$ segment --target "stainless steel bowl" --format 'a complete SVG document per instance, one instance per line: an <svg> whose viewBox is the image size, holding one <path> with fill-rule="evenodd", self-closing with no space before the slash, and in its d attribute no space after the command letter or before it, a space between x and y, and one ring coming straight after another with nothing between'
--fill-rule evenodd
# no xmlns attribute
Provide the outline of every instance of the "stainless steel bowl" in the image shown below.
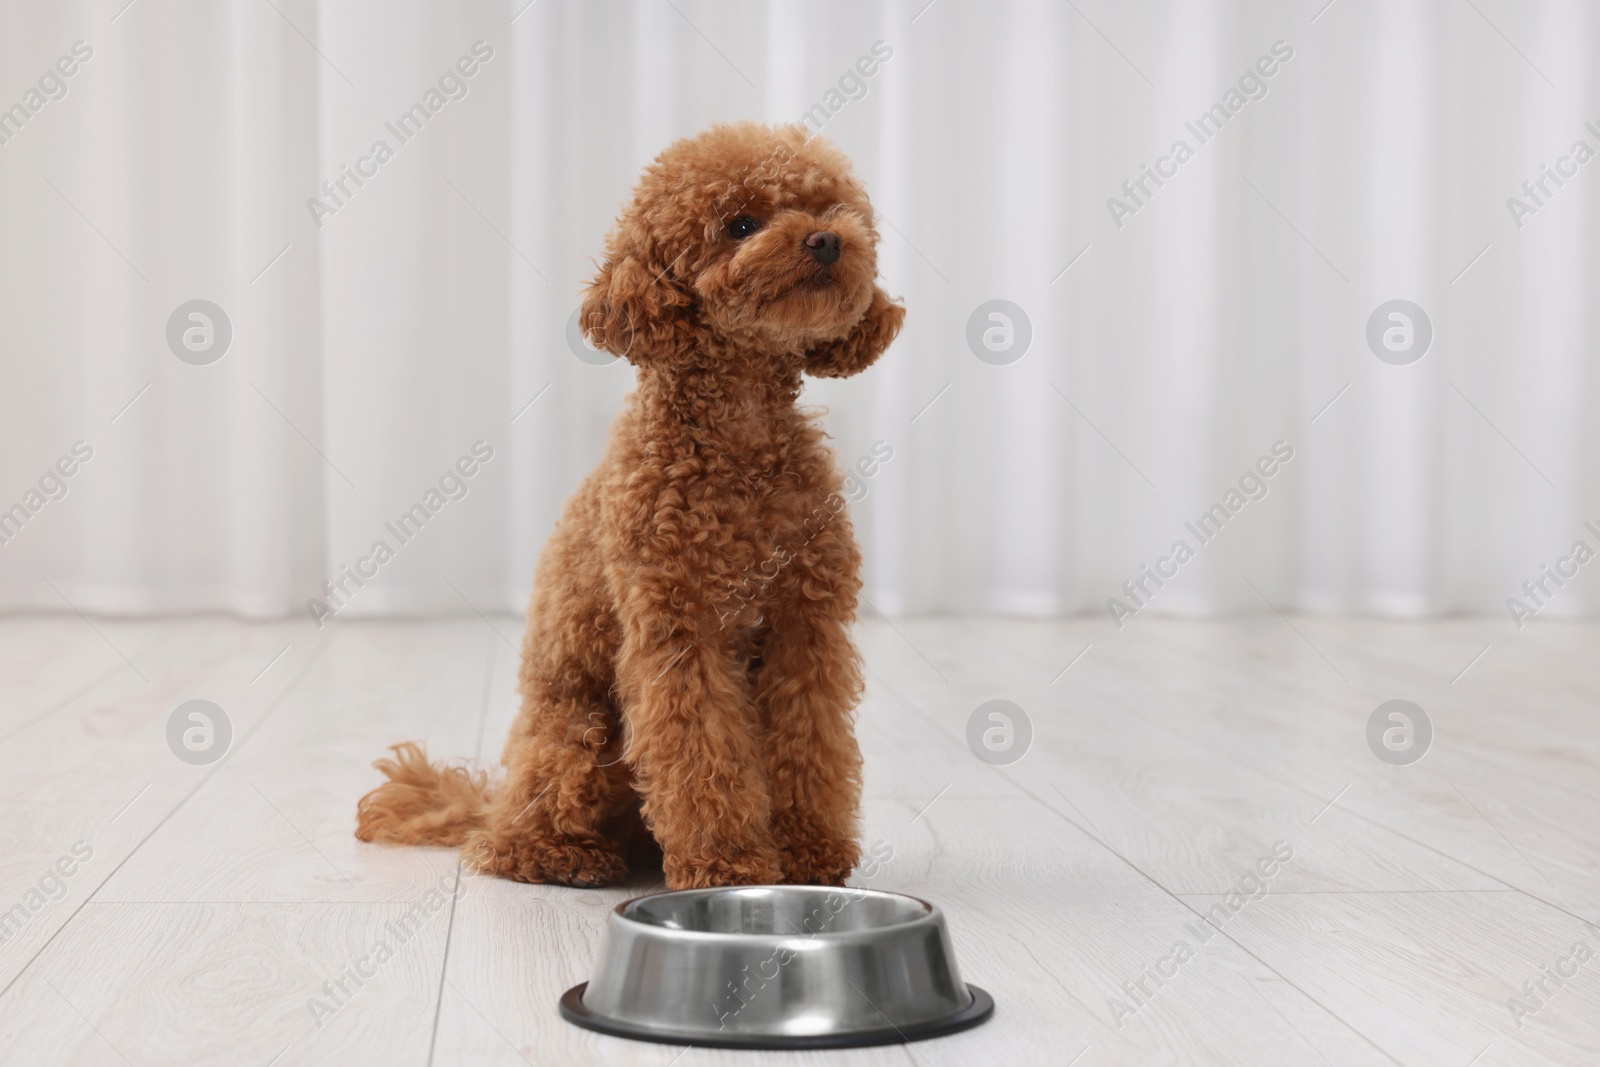
<svg viewBox="0 0 1600 1067"><path fill-rule="evenodd" d="M732 1048L837 1048L911 1041L955 1032L984 1022L994 1011L990 995L962 982L942 914L936 906L913 897L862 889L801 886L761 886L658 893L625 901L610 914L592 980L568 990L561 1000L562 1016L577 1025L608 1034L658 1042Z"/></svg>

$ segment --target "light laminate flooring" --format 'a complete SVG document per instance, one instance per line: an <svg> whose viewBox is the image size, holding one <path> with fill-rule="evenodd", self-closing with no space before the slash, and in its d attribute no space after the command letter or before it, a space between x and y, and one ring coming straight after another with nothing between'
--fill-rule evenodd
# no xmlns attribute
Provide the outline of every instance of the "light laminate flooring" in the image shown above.
<svg viewBox="0 0 1600 1067"><path fill-rule="evenodd" d="M998 1006L990 1023L952 1038L855 1051L763 1054L639 1044L575 1029L557 1016L558 995L587 976L605 915L619 900L660 887L659 871L608 891L531 886L459 873L452 852L368 847L352 837L355 800L378 780L369 763L396 739L425 739L432 753L495 762L515 705L517 618L259 626L215 618L135 622L23 616L0 624L0 909L22 909L0 933L0 1063L97 1065L720 1064L1390 1065L1454 1067L1600 1064L1600 625L1535 624L1515 634L1499 619L1406 623L1267 616L1205 622L1137 620L1118 633L1099 620L868 619L856 630L870 678L857 729L866 758L865 839L893 856L860 885L924 896L944 908L966 979L991 991ZM396 918L460 876L460 890L331 1012L323 985L362 958ZM1426 757L1406 767L1381 761L1367 745L1368 716L1391 698L1423 707L1435 733ZM205 766L179 761L166 739L173 709L192 698L216 702L232 725L226 756ZM1032 731L1019 760L993 766L968 747L968 719L987 700L1013 701ZM1250 877L1277 850L1271 879Z"/></svg>

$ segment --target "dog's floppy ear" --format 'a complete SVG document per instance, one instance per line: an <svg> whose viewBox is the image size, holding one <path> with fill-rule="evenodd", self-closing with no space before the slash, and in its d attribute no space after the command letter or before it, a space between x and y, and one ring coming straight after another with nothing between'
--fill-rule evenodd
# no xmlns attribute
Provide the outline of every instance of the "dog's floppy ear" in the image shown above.
<svg viewBox="0 0 1600 1067"><path fill-rule="evenodd" d="M626 358L637 365L674 349L683 339L683 316L678 312L693 302L667 275L668 270L651 270L636 252L618 250L612 254L585 291L580 314L580 328L593 346Z"/></svg>
<svg viewBox="0 0 1600 1067"><path fill-rule="evenodd" d="M892 342L900 330L905 312L904 307L891 299L881 287L875 287L871 302L861 319L843 337L824 342L808 350L804 357L805 372L819 377L843 377L855 374L872 364Z"/></svg>

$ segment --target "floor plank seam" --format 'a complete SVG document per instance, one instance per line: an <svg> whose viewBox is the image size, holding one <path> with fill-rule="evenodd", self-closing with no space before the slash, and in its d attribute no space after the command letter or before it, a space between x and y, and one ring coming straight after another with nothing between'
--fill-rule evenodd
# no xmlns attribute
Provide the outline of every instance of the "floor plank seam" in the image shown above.
<svg viewBox="0 0 1600 1067"><path fill-rule="evenodd" d="M107 900L84 901L85 905L101 907L110 906L299 906L303 905L380 907L387 906L407 906L427 903L426 898L397 898L390 900L208 900L204 899L176 901Z"/></svg>
<svg viewBox="0 0 1600 1067"><path fill-rule="evenodd" d="M447 978L453 931L454 919L459 901L462 867L459 857L456 862L455 877L451 896L450 913L448 919L444 949L442 956L440 975L436 999L435 1012L430 1033L430 1041L426 1063L428 1067L433 1067L442 1005L443 993Z"/></svg>
<svg viewBox="0 0 1600 1067"><path fill-rule="evenodd" d="M1306 896L1401 895L1456 894L1497 894L1514 893L1518 890L1507 888L1450 889L1408 889L1386 890L1273 890L1270 896ZM1227 890L1213 892L1173 892L1176 897L1205 897L1226 895Z"/></svg>
<svg viewBox="0 0 1600 1067"><path fill-rule="evenodd" d="M448 963L452 946L454 920L459 900L462 870L462 862L458 854L448 923L428 1052L427 1067L432 1067L435 1055L444 989L448 978ZM493 642L488 642L488 655L484 670L484 678L480 699L480 712L473 761L479 761L492 688L497 649Z"/></svg>

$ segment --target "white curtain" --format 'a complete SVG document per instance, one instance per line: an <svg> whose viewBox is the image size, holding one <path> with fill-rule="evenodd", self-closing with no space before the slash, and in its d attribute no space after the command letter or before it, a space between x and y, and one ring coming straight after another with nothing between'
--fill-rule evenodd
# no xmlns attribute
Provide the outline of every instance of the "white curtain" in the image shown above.
<svg viewBox="0 0 1600 1067"><path fill-rule="evenodd" d="M350 615L522 610L535 556L567 495L596 460L633 372L578 358L565 327L608 225L643 165L669 142L721 119L811 120L852 156L882 214L881 272L910 309L904 335L860 378L809 385L845 463L892 448L853 509L874 604L886 611L1107 612L1108 597L1158 613L1255 609L1505 613L1513 596L1551 616L1593 610L1600 587L1570 553L1579 539L1599 550L1594 308L1598 162L1577 161L1575 142L1600 150L1594 78L1600 18L1583 2L1108 2L715 3L705 0L428 4L301 0L100 0L11 6L0 41L0 302L0 583L0 608L122 613L221 610L254 617L307 613L312 598ZM1433 336L1421 360L1395 366L1368 347L1368 318L1393 299L1421 307ZM992 299L1022 308L1033 339L1020 360L984 362L968 344L968 318ZM169 318L194 299L221 307L233 335L222 359L185 363L167 341ZM1219 503L1228 521L1208 542L1186 527ZM1542 565L1578 573L1555 587ZM1144 565L1177 573L1156 587Z"/></svg>

